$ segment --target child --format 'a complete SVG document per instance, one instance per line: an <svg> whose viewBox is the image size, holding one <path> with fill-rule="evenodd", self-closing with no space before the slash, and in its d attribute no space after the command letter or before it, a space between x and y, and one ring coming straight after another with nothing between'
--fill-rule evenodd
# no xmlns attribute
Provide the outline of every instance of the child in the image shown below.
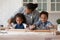
<svg viewBox="0 0 60 40"><path fill-rule="evenodd" d="M13 20L11 20L9 23L12 21L12 23L15 25L10 24L12 25L12 28L19 29L25 29L26 27L26 23L25 25L26 21L25 17L22 13L18 13L14 16Z"/></svg>
<svg viewBox="0 0 60 40"><path fill-rule="evenodd" d="M25 29L26 28L26 24L24 24L26 21L25 16L21 13L17 13L15 16L16 24L15 29Z"/></svg>
<svg viewBox="0 0 60 40"><path fill-rule="evenodd" d="M36 29L46 30L52 28L53 26L53 24L49 21L48 20L48 12L44 11L43 10L40 14L40 19L37 23L33 24L36 26Z"/></svg>

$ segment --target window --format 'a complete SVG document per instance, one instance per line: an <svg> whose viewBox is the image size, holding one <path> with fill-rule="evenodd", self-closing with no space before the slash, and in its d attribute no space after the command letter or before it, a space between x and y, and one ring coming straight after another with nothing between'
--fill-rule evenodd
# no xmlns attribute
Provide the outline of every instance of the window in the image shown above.
<svg viewBox="0 0 60 40"><path fill-rule="evenodd" d="M47 11L47 0L37 0L38 6L37 10L38 8L38 11Z"/></svg>
<svg viewBox="0 0 60 40"><path fill-rule="evenodd" d="M51 0L51 11L60 11L60 0Z"/></svg>
<svg viewBox="0 0 60 40"><path fill-rule="evenodd" d="M59 12L60 10L60 0L23 0L23 6L24 6L28 3L37 3L38 5L37 11L38 9L38 11L42 11L55 12Z"/></svg>
<svg viewBox="0 0 60 40"><path fill-rule="evenodd" d="M23 0L23 6L24 6L28 3L33 3L33 0Z"/></svg>

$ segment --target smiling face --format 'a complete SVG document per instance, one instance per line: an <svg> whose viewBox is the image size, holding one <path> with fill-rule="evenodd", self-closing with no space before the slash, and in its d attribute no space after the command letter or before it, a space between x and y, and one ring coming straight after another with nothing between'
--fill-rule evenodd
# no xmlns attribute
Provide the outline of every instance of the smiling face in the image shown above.
<svg viewBox="0 0 60 40"><path fill-rule="evenodd" d="M16 17L16 20L17 24L21 24L23 21L23 19L19 17Z"/></svg>
<svg viewBox="0 0 60 40"><path fill-rule="evenodd" d="M40 18L42 22L46 22L48 19L48 17L44 14L43 13L40 17Z"/></svg>

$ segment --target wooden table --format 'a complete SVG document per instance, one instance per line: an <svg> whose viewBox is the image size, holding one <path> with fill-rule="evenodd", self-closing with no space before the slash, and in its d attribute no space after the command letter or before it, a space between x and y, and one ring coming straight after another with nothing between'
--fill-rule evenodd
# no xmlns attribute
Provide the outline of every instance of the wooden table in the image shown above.
<svg viewBox="0 0 60 40"><path fill-rule="evenodd" d="M32 30L20 29L6 29L5 31L5 28L0 28L1 29L3 30L0 30L0 40L60 40L60 35L56 35L56 32L58 31L54 30Z"/></svg>
<svg viewBox="0 0 60 40"><path fill-rule="evenodd" d="M15 34L27 33L44 33L42 32L47 33L57 32L55 31L57 30L53 31L55 30L32 30L20 29L9 29L5 30L0 30L0 35L3 34L1 35L6 34L6 35L9 34L14 34L17 33Z"/></svg>
<svg viewBox="0 0 60 40"><path fill-rule="evenodd" d="M28 31L25 29L12 29L8 30L4 30L6 31L2 30L2 32L0 29L0 40L60 40L60 36L59 35L55 35L54 31L55 33L56 31L57 30L52 31L54 30L28 30Z"/></svg>

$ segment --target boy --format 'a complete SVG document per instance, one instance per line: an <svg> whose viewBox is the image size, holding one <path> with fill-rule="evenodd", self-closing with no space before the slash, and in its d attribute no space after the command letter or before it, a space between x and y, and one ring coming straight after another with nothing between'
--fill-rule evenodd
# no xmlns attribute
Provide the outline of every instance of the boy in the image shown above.
<svg viewBox="0 0 60 40"><path fill-rule="evenodd" d="M43 10L40 14L40 19L37 23L33 24L35 25L35 29L46 30L47 30L53 27L53 24L49 21L48 20L48 12L44 11Z"/></svg>

